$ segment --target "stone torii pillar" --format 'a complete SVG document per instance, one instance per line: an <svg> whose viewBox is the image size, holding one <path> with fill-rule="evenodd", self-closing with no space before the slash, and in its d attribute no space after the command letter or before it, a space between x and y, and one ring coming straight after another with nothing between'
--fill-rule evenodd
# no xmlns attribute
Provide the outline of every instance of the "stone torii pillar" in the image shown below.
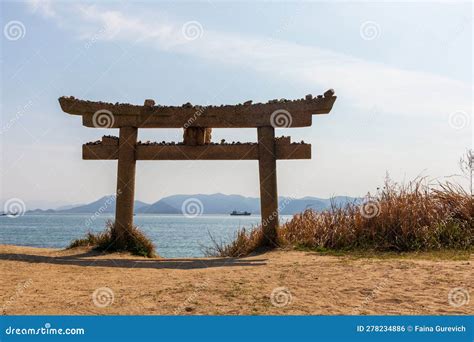
<svg viewBox="0 0 474 342"><path fill-rule="evenodd" d="M276 163L275 130L274 126L263 126L257 128L258 134L259 175L260 185L260 200L262 223L263 231L264 235L263 240L263 245L269 247L277 246L277 228L279 223L278 204Z"/></svg>
<svg viewBox="0 0 474 342"><path fill-rule="evenodd" d="M137 135L138 131L137 127L125 126L119 129L118 161L116 203L116 211L115 226L113 230L113 237L118 248L124 248L129 238L130 230L133 224L134 203L135 183L136 163L135 150L137 142Z"/></svg>

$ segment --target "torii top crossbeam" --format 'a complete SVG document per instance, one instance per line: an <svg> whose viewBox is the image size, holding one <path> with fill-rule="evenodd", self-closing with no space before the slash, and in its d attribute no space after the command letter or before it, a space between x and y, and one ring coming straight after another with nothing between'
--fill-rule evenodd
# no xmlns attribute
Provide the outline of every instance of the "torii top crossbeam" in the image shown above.
<svg viewBox="0 0 474 342"><path fill-rule="evenodd" d="M119 138L104 136L101 141L83 144L83 159L118 159L118 164L116 209L114 231L118 246L125 245L130 237L129 228L133 223L133 214L136 160L258 160L259 166L261 212L264 231L264 244L268 246L276 246L277 238L276 229L278 225L278 204L276 166L276 159L311 159L311 145L303 143L291 143L290 137L275 138L275 128L306 127L312 125L312 115L330 113L336 98L331 88L322 95L315 97L308 95L304 99L290 100L283 99L254 104L250 101L236 105L206 106L194 106L189 103L179 106L157 106L153 100L145 100L144 105L118 104L80 100L73 97L60 97L59 101L63 111L70 114L81 115L84 126L99 128L120 128ZM211 128L257 128L258 143L211 143ZM145 143L137 142L138 128L184 128L184 140L180 143Z"/></svg>
<svg viewBox="0 0 474 342"><path fill-rule="evenodd" d="M61 97L59 101L62 109L66 113L83 116L83 125L89 127L98 127L93 118L98 111L108 111L113 113L115 120L108 128L117 128L125 126L131 126L139 128L172 128L195 127L228 128L248 128L272 125L272 114L278 111L287 111L291 116L283 127L304 127L311 126L312 120L312 115L329 113L336 99L334 91L330 90L324 94L314 98L309 94L305 99L291 100L273 100L264 104L260 103L254 104L249 101L243 104L215 106L194 106L188 103L181 106L155 106L153 100L143 106L137 105L86 101L76 99L72 97Z"/></svg>

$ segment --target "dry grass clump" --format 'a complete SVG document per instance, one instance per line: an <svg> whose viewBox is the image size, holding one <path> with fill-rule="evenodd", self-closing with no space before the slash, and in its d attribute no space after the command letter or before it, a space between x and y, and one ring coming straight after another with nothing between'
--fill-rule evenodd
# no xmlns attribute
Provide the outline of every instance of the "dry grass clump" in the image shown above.
<svg viewBox="0 0 474 342"><path fill-rule="evenodd" d="M106 224L106 228L104 231L97 233L88 232L84 238L73 240L67 248L84 247L93 247L96 251L109 252L126 251L136 255L148 257L152 257L156 256L155 247L151 241L138 227L134 226L132 228L129 232L129 238L127 239L127 243L124 247L118 248L116 244L116 240L113 236L113 222L109 220Z"/></svg>
<svg viewBox="0 0 474 342"><path fill-rule="evenodd" d="M263 239L263 230L259 227L255 229L251 229L248 231L244 228L238 231L237 231L235 239L231 242L227 244L226 243L218 242L211 236L211 239L214 245L204 251L207 256L242 257L248 255L253 252L256 251L262 247Z"/></svg>
<svg viewBox="0 0 474 342"><path fill-rule="evenodd" d="M374 196L368 196L363 203L354 203L341 207L334 205L328 210L318 213L310 209L297 215L278 229L279 245L283 247L306 248L318 250L365 250L407 252L414 251L426 251L448 249L472 250L474 242L474 229L473 225L474 209L473 197L457 185L449 183L432 186L425 184L425 179L417 179L405 185L399 185L388 180L383 188ZM235 256L237 250L240 257L249 253L256 249L261 238L263 228L259 227L251 232L240 231L236 240L227 245L215 249L219 256Z"/></svg>

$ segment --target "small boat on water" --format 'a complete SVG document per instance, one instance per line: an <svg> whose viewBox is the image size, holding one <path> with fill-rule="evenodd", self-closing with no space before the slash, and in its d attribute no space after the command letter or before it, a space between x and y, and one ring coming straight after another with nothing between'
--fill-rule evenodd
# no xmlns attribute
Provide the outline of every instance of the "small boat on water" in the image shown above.
<svg viewBox="0 0 474 342"><path fill-rule="evenodd" d="M235 210L230 213L231 216L250 216L251 214L250 212L244 211L237 211Z"/></svg>

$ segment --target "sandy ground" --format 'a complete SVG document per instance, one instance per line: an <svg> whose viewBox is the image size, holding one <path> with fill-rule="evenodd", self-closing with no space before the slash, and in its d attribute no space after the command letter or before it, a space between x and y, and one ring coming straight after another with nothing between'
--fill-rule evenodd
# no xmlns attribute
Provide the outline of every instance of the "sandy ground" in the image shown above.
<svg viewBox="0 0 474 342"><path fill-rule="evenodd" d="M147 259L120 254L100 255L81 248L69 251L0 245L0 302L2 314L166 314L215 314L219 315L250 314L318 314L474 314L474 299L468 302L474 279L472 268L474 259L472 255L465 260L432 260L396 258L360 258L319 255L311 252L278 251L241 259Z"/></svg>

